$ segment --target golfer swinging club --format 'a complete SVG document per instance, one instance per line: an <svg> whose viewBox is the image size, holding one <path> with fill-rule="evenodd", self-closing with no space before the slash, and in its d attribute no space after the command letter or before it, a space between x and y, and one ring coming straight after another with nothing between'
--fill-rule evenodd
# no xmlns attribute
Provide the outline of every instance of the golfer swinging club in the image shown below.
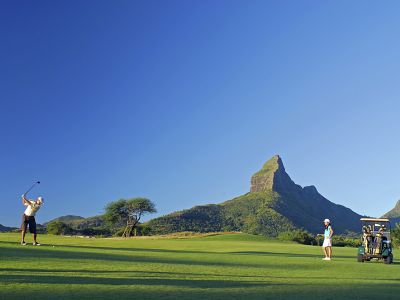
<svg viewBox="0 0 400 300"><path fill-rule="evenodd" d="M324 221L325 229L324 236L324 240L323 245L322 245L325 256L326 257L322 259L324 260L331 260L332 254L332 237L334 232L331 225L331 221L329 219L325 219Z"/></svg>
<svg viewBox="0 0 400 300"><path fill-rule="evenodd" d="M37 241L37 235L36 226L35 215L37 212L41 207L43 203L43 199L42 197L38 197L36 201L26 199L26 194L22 194L22 201L25 206L27 206L24 213L22 217L22 225L21 223L22 236L21 245L26 245L25 238L26 231L29 224L29 229L31 234L32 233L34 238L34 242L33 245L36 246L40 246L40 245Z"/></svg>

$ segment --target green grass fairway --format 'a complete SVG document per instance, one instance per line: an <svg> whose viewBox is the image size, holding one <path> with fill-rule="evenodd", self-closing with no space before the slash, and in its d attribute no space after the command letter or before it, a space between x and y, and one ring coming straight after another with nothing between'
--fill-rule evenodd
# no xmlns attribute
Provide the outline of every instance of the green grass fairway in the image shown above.
<svg viewBox="0 0 400 300"><path fill-rule="evenodd" d="M335 259L330 262L322 261L321 248L276 241L244 234L225 235L186 239L86 239L40 235L40 241L46 245L39 247L29 246L21 246L17 243L19 235L8 234L0 234L0 299L118 299L203 299L356 299L399 299L400 291L400 264L386 265L377 262L363 263L356 263L356 249L348 248L334 248ZM27 236L27 241L31 241L31 236Z"/></svg>

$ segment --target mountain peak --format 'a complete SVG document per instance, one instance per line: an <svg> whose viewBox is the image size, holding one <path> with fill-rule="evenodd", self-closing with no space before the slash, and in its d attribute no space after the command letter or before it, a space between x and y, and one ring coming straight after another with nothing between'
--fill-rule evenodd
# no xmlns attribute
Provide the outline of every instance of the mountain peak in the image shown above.
<svg viewBox="0 0 400 300"><path fill-rule="evenodd" d="M304 190L307 194L308 193L318 194L318 191L314 185L310 185L312 186L307 186L303 187L303 192Z"/></svg>
<svg viewBox="0 0 400 300"><path fill-rule="evenodd" d="M278 155L276 155L271 158L263 165L262 169L255 174L266 173L274 172L280 168L284 170L284 168L282 160L280 156Z"/></svg>
<svg viewBox="0 0 400 300"><path fill-rule="evenodd" d="M266 162L261 169L261 170L254 174L251 179L251 187L250 192L260 192L274 190L277 186L277 184L291 183L295 184L291 180L288 174L286 172L282 160L279 155L275 155Z"/></svg>
<svg viewBox="0 0 400 300"><path fill-rule="evenodd" d="M175 212L149 221L149 225L153 233L162 234L183 231L208 232L227 230L248 232L270 236L276 236L280 233L295 228L303 228L313 233L320 232L322 219L328 217L335 221L335 231L342 234L347 230L355 231L359 229L359 220L361 216L346 207L331 202L320 194L314 186L307 186L303 188L292 181L286 172L280 157L276 154L266 162L259 171L252 176L250 193L235 198L216 205L203 205L179 212Z"/></svg>

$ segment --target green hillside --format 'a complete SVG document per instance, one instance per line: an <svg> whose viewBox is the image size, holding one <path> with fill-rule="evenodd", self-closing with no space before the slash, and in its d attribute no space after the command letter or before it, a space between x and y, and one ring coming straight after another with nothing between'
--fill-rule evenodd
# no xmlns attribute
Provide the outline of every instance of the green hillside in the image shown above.
<svg viewBox="0 0 400 300"><path fill-rule="evenodd" d="M81 220L77 220L73 222L72 227L77 229L81 229L96 228L101 227L105 225L105 221L103 216L101 215L97 216L96 216L85 218Z"/></svg>
<svg viewBox="0 0 400 300"><path fill-rule="evenodd" d="M112 234L111 229L106 223L102 215L86 218L80 216L68 215L66 216L59 217L48 222L43 225L46 225L52 222L61 222L67 225L67 228L64 234L68 233L74 235L90 235L88 236L98 235L107 236Z"/></svg>
<svg viewBox="0 0 400 300"><path fill-rule="evenodd" d="M213 204L194 207L190 209L176 212L151 220L148 224L154 233L158 234L182 231L210 232L215 231L239 231L270 236L275 236L280 232L290 230L294 228L302 228L312 232L320 232L323 218L329 218L333 220L336 233L342 233L347 230L359 231L359 220L361 216L347 208L329 201L320 194L314 186L302 187L294 183L286 172L280 157L275 156L264 164L261 170L252 175L250 193L246 194L220 204Z"/></svg>
<svg viewBox="0 0 400 300"><path fill-rule="evenodd" d="M388 218L390 219L392 224L395 225L396 223L400 223L400 200L398 200L394 208L382 216L384 218Z"/></svg>
<svg viewBox="0 0 400 300"><path fill-rule="evenodd" d="M104 226L105 222L103 217L102 215L91 217L86 218L78 216L70 215L66 215L68 216L64 216L56 218L46 223L45 224L45 225L51 222L56 221L62 222L70 226L71 228L79 230L94 228L100 227Z"/></svg>
<svg viewBox="0 0 400 300"><path fill-rule="evenodd" d="M75 222L79 222L85 219L84 217L72 215L65 215L67 216L62 216L54 219L48 222L44 223L45 226L47 223L59 221L69 225L69 224L73 224Z"/></svg>
<svg viewBox="0 0 400 300"><path fill-rule="evenodd" d="M275 211L278 195L270 191L271 192L249 193L218 205L214 204L194 207L190 209L176 212L159 218L154 219L148 222L153 234L166 234L166 233L187 231L202 232L237 231L245 231L251 233L263 234L271 236L275 236L281 231L285 231L294 228L293 224L286 218Z"/></svg>
<svg viewBox="0 0 400 300"><path fill-rule="evenodd" d="M14 230L15 228L5 226L0 224L0 232L8 232Z"/></svg>
<svg viewBox="0 0 400 300"><path fill-rule="evenodd" d="M387 218L400 218L400 200L398 200L394 208L382 216L382 217Z"/></svg>

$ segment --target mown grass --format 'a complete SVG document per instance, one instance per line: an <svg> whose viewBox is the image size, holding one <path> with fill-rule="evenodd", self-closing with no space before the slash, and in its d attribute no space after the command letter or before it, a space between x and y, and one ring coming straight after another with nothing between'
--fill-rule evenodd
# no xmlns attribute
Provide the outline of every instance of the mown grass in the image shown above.
<svg viewBox="0 0 400 300"><path fill-rule="evenodd" d="M334 248L335 259L330 262L321 261L321 248L268 240L261 237L242 234L224 235L183 239L85 239L49 236L41 236L41 242L46 245L39 247L19 246L17 234L0 234L0 299L174 299L293 299L398 299L400 292L400 264L386 265L377 262L365 263L357 263L355 257L356 249L348 248Z"/></svg>

